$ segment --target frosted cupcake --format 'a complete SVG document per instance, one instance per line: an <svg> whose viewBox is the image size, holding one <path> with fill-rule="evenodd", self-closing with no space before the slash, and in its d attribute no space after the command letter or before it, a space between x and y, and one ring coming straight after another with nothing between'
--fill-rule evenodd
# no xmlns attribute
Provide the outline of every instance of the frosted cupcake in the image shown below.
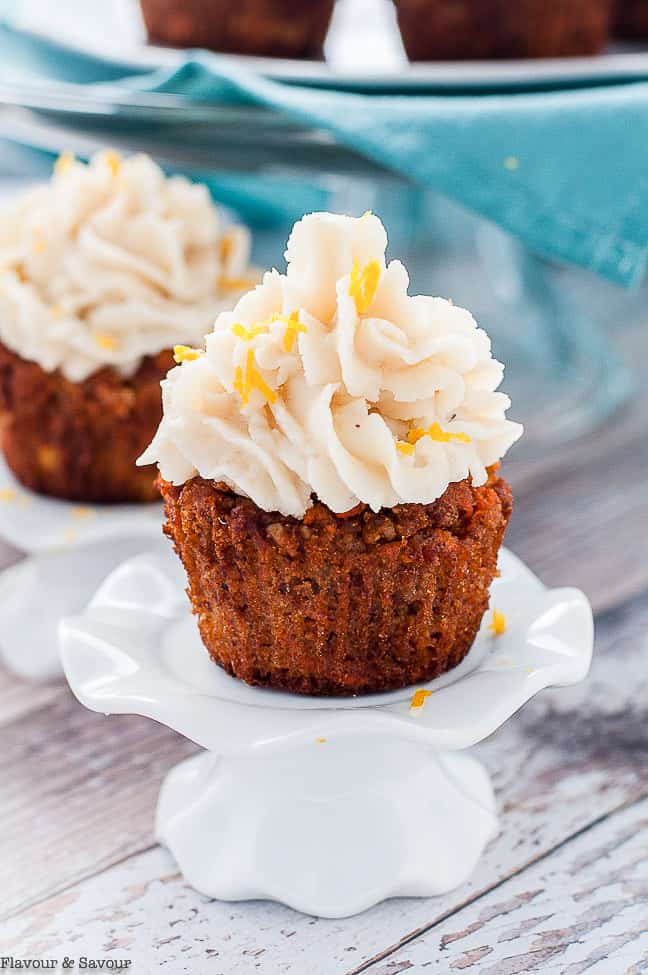
<svg viewBox="0 0 648 975"><path fill-rule="evenodd" d="M204 642L213 659L232 674L250 683L314 694L354 694L391 689L430 679L458 664L470 648L487 606L499 548L511 511L510 488L497 474L498 461L521 434L521 427L505 418L509 398L497 391L504 369L491 355L490 341L468 312L443 299L408 295L408 274L400 262L385 263L386 235L381 222L370 213L359 219L322 213L309 215L295 226L287 247L287 274L272 272L230 312L220 314L202 350L189 350L163 384L164 417L142 463L158 462L167 515L166 530L187 570L190 596Z"/></svg>
<svg viewBox="0 0 648 975"><path fill-rule="evenodd" d="M249 238L245 228L224 228L206 188L179 177L167 178L152 160L142 155L122 160L113 152L103 152L86 165L66 156L60 158L50 182L29 190L0 215L0 439L7 462L22 484L36 491L69 499L102 502L150 500L156 496L154 468L137 468L134 462L152 437L161 417L160 381L173 364L173 346L198 343L219 312L232 305L256 280L249 268Z"/></svg>

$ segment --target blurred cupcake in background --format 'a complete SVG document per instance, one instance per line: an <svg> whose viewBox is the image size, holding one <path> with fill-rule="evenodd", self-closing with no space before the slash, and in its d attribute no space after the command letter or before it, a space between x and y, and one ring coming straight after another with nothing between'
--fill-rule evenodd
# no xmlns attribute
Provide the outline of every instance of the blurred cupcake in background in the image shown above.
<svg viewBox="0 0 648 975"><path fill-rule="evenodd" d="M648 0L615 0L615 29L617 36L628 38L648 38Z"/></svg>
<svg viewBox="0 0 648 975"><path fill-rule="evenodd" d="M0 442L8 465L23 484L34 491L63 498L95 502L149 501L157 497L154 468L136 468L135 461L153 435L162 415L160 382L173 363L173 346L198 343L219 312L232 306L257 277L249 268L249 233L242 227L224 227L206 188L180 177L167 178L150 158L140 155L124 159L107 150L95 156L87 166L67 155L58 159L51 181L28 190L2 213L0 221Z"/></svg>
<svg viewBox="0 0 648 975"><path fill-rule="evenodd" d="M150 42L182 47L201 47L222 52L288 58L321 58L335 0L310 0L302 4L294 0L239 0L235 3L225 0L140 0L143 17Z"/></svg>
<svg viewBox="0 0 648 975"><path fill-rule="evenodd" d="M407 54L411 61L431 60L562 57L597 54L608 41L611 16L611 0L519 0L515 3L505 0L395 0L400 28Z"/></svg>

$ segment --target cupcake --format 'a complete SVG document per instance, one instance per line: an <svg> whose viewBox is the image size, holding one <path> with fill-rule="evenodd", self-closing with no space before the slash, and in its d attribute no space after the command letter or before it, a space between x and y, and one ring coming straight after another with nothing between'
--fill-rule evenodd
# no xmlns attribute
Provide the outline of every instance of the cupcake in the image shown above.
<svg viewBox="0 0 648 975"><path fill-rule="evenodd" d="M468 312L441 298L408 295L408 274L400 261L385 262L386 235L380 220L369 213L358 219L324 213L308 215L295 226L288 243L286 275L272 271L229 312L220 314L202 350L189 350L163 383L163 420L141 463L158 463L167 519L165 529L186 569L192 606L206 650L229 673L249 683L309 694L345 695L384 691L428 680L457 665L470 649L487 606L499 548L511 513L511 492L497 471L499 460L521 434L521 427L505 418L509 398L497 391L504 369L491 355L490 341Z"/></svg>
<svg viewBox="0 0 648 975"><path fill-rule="evenodd" d="M648 0L615 0L614 12L615 16L615 32L617 36L631 39L648 37Z"/></svg>
<svg viewBox="0 0 648 975"><path fill-rule="evenodd" d="M167 178L152 160L142 155L122 160L113 152L102 152L87 165L66 156L59 159L50 183L31 189L1 214L0 225L0 442L8 465L24 486L47 495L90 502L146 501L157 497L154 468L137 468L135 461L151 439L161 419L160 381L173 364L173 345L198 343L220 310L230 307L255 282L248 267L249 243L247 231L240 227L224 229L206 188L179 177Z"/></svg>
<svg viewBox="0 0 648 975"><path fill-rule="evenodd" d="M328 29L335 0L311 0L307 3L299 3L294 0L240 0L233 4L225 0L140 0L142 13L149 40L153 42L181 47L201 47L222 52L288 58L318 58L322 56L323 46Z"/></svg>
<svg viewBox="0 0 648 975"><path fill-rule="evenodd" d="M605 46L609 36L611 0L518 0L517 4L506 0L395 0L402 37L409 58L413 61L430 60L561 57L596 54Z"/></svg>

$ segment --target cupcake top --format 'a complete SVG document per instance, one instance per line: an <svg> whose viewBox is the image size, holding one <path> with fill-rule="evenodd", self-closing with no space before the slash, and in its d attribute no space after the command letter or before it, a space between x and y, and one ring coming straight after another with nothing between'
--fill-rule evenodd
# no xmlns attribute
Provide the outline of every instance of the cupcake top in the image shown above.
<svg viewBox="0 0 648 975"><path fill-rule="evenodd" d="M523 432L521 426L504 418L510 399L497 391L504 367L492 358L490 340L468 312L439 297L408 296L408 273L399 261L385 262L386 234L380 219L369 213L357 218L316 212L296 223L287 245L287 273L267 272L262 283L239 300L233 311L220 314L202 349L176 349L178 365L163 383L164 416L153 442L141 459L142 464L158 461L163 478L179 485L197 474L224 483L265 510L301 517L316 496L337 514L364 502L375 511L404 502L432 503L451 483L471 476L475 486L487 480L486 468L498 461Z"/></svg>
<svg viewBox="0 0 648 975"><path fill-rule="evenodd" d="M0 214L0 340L13 351L49 372L58 369L71 381L81 381L102 366L112 366L125 376L133 373L146 355L154 355L178 342L199 343L221 309L228 308L259 279L249 268L249 235L243 227L225 228L206 188L179 177L167 178L151 159L140 154L123 160L115 153L108 151L97 154L87 166L67 155L59 158L50 182L30 189Z"/></svg>

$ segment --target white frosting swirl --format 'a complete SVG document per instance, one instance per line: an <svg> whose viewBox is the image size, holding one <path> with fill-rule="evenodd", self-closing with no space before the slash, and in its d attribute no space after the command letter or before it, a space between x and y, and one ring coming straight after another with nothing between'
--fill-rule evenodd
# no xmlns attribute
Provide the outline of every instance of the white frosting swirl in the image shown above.
<svg viewBox="0 0 648 975"><path fill-rule="evenodd" d="M398 261L385 265L386 234L380 221L370 213L359 219L322 213L308 215L296 225L288 243L286 276L273 271L230 312L220 314L206 341L206 349L171 371L163 384L164 417L156 436L140 462L158 462L163 478L179 485L195 475L224 482L266 510L301 517L315 495L335 512L345 512L362 501L375 510L406 502L431 503L452 483L471 475L474 485L485 483L488 466L494 464L521 435L521 426L504 418L509 399L497 390L504 367L491 357L490 340L468 312L441 298L407 296L408 273Z"/></svg>
<svg viewBox="0 0 648 975"><path fill-rule="evenodd" d="M151 159L140 154L123 160L113 152L102 152L87 165L62 156L49 183L32 188L0 215L0 340L23 358L37 362L47 372L59 369L72 381L81 381L102 366L113 366L125 375L133 374L144 356L153 355L178 343L199 343L221 309L230 308L260 277L249 269L249 236L245 227L224 228L206 188L180 177L167 178Z"/></svg>

